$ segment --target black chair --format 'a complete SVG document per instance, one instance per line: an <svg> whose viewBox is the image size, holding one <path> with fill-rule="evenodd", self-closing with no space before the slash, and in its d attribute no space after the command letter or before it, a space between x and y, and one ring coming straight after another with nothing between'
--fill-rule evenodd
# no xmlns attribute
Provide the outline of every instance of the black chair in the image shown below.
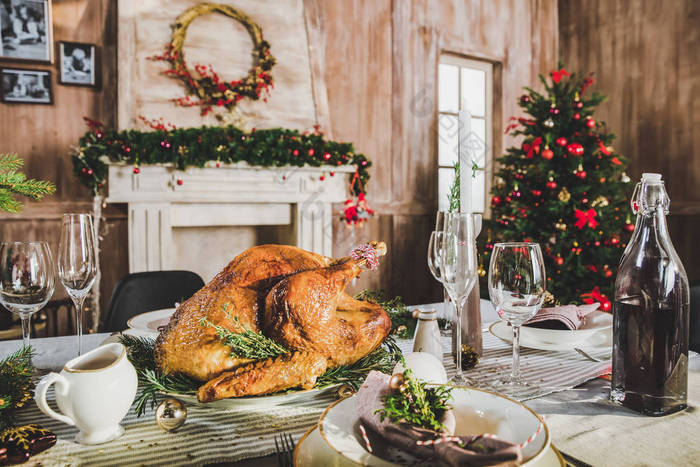
<svg viewBox="0 0 700 467"><path fill-rule="evenodd" d="M128 327L127 321L135 315L155 310L174 307L175 303L182 303L204 286L204 282L198 274L188 271L155 271L130 274L121 279L117 284L112 295L104 328L106 332L122 331Z"/></svg>
<svg viewBox="0 0 700 467"><path fill-rule="evenodd" d="M700 281L695 281L690 284L690 315L689 338L689 349L700 353Z"/></svg>

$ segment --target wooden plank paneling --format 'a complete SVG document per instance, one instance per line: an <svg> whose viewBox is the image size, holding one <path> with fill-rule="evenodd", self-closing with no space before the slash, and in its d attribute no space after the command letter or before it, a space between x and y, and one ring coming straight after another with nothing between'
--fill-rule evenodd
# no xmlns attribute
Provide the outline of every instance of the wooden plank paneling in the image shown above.
<svg viewBox="0 0 700 467"><path fill-rule="evenodd" d="M700 192L696 187L700 174L700 95L700 30L698 23L700 4L697 0L680 0L672 2L658 2L651 0L623 0L612 2L601 0L559 0L560 52L569 69L595 73L596 84L593 89L608 95L608 100L600 106L597 119L606 121L617 137L614 148L631 159L629 174L636 182L643 172L658 172L663 174L671 200L671 218L669 222L672 238L691 280L700 280L700 260L693 250L700 218Z"/></svg>

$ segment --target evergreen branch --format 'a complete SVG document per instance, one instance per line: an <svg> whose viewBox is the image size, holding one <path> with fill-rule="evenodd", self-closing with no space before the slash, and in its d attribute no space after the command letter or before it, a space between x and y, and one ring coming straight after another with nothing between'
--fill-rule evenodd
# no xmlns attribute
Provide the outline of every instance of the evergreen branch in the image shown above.
<svg viewBox="0 0 700 467"><path fill-rule="evenodd" d="M449 407L448 402L452 397L451 392L452 388L443 385L439 386L430 386L414 377L412 370L408 369L403 372L404 381L398 391L387 394L383 399L384 407L375 411L380 417L381 422L387 418L395 423L406 423L423 428L442 432L446 429L440 420L445 412Z"/></svg>
<svg viewBox="0 0 700 467"><path fill-rule="evenodd" d="M238 318L234 317L233 320L239 328L240 332L232 331L212 322L205 317L200 320L200 325L204 327L208 326L214 328L220 340L231 349L230 357L237 358L243 358L257 360L276 357L284 354L288 354L289 350L264 335L260 332L254 332L245 328L239 323Z"/></svg>

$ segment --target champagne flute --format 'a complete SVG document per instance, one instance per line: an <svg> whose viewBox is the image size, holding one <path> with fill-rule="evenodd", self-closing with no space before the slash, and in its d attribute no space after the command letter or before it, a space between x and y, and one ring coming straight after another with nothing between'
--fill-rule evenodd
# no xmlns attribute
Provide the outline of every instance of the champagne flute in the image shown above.
<svg viewBox="0 0 700 467"><path fill-rule="evenodd" d="M519 361L519 351L520 329L521 325L536 314L543 304L546 287L545 267L540 247L538 243L526 243L514 242L510 243L495 243L490 263L488 283L490 298L499 316L511 325L513 332L513 360L511 376L498 383L500 391L512 396L517 396L527 389L537 389L534 385L523 380L520 370Z"/></svg>
<svg viewBox="0 0 700 467"><path fill-rule="evenodd" d="M84 300L94 283L97 270L96 257L96 245L91 214L64 214L60 239L58 262L58 269L60 278L76 309L76 327L78 339L78 355L82 355L82 314Z"/></svg>
<svg viewBox="0 0 700 467"><path fill-rule="evenodd" d="M469 295L477 280L477 271L478 265L475 242L475 233L473 217L470 213L452 213L445 222L445 233L440 251L442 282L455 306L456 318L453 330L456 334L456 373L453 381L458 384L465 384L469 382L464 376L462 368L462 332L462 311Z"/></svg>
<svg viewBox="0 0 700 467"><path fill-rule="evenodd" d="M21 322L24 348L30 346L30 322L31 316L45 306L53 294L55 281L54 263L47 242L4 242L0 247L0 302L7 309L20 317Z"/></svg>

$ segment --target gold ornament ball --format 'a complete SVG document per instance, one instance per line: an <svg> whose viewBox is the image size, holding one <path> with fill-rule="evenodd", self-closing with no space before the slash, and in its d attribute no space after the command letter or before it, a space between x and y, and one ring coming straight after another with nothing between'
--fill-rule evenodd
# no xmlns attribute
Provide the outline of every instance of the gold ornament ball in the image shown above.
<svg viewBox="0 0 700 467"><path fill-rule="evenodd" d="M389 384L390 388L394 391L398 391L404 383L405 379L402 373L397 373L393 375L392 376L389 382Z"/></svg>
<svg viewBox="0 0 700 467"><path fill-rule="evenodd" d="M168 397L159 404L155 412L155 419L158 426L163 430L171 432L176 430L185 423L187 416L187 409L183 402L175 398Z"/></svg>
<svg viewBox="0 0 700 467"><path fill-rule="evenodd" d="M561 202L565 203L569 201L571 197L571 195L565 186L558 194L558 198Z"/></svg>

